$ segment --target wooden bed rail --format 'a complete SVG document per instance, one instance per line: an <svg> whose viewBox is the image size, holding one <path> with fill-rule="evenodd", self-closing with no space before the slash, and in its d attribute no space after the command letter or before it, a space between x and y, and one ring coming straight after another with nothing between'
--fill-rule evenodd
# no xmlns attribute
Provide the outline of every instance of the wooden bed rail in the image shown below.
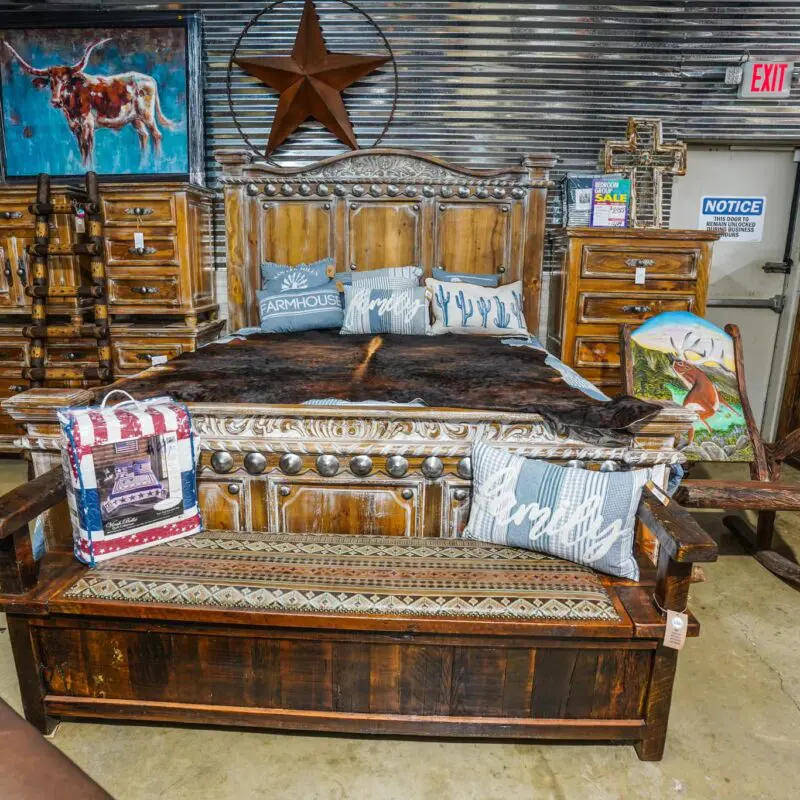
<svg viewBox="0 0 800 800"><path fill-rule="evenodd" d="M20 587L24 591L31 589L36 582L38 570L38 563L34 553L32 540L28 525L40 514L50 509L65 499L66 495L65 482L62 469L57 467L0 497L0 541L11 538L13 553L13 564Z"/></svg>

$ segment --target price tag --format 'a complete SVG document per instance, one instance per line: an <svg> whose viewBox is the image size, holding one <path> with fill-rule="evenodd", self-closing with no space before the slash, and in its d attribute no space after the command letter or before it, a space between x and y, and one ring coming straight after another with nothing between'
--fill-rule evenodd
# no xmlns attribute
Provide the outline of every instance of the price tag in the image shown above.
<svg viewBox="0 0 800 800"><path fill-rule="evenodd" d="M168 362L167 356L163 355L156 356L151 356L151 365L154 366L164 364Z"/></svg>
<svg viewBox="0 0 800 800"><path fill-rule="evenodd" d="M644 285L646 282L646 267L636 267L635 274L635 285Z"/></svg>
<svg viewBox="0 0 800 800"><path fill-rule="evenodd" d="M83 209L79 209L76 214L75 221L75 229L76 233L85 233L86 228L85 223L85 213Z"/></svg>
<svg viewBox="0 0 800 800"><path fill-rule="evenodd" d="M144 248L144 233L141 231L135 231L134 234L134 247L139 248Z"/></svg>
<svg viewBox="0 0 800 800"><path fill-rule="evenodd" d="M663 642L663 646L678 650L683 648L686 639L688 628L688 617L686 613L681 613L668 609L667 613L665 633Z"/></svg>

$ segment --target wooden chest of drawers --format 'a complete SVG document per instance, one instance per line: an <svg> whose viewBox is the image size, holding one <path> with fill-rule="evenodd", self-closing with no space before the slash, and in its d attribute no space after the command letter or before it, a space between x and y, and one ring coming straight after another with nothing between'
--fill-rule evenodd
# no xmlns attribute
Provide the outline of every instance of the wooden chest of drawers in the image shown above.
<svg viewBox="0 0 800 800"><path fill-rule="evenodd" d="M568 228L558 235L558 247L564 251L560 270L551 276L547 333L547 348L613 397L621 386L619 333L622 323L637 324L664 311L688 311L704 315L712 247L717 235L696 231L657 229L630 229Z"/></svg>

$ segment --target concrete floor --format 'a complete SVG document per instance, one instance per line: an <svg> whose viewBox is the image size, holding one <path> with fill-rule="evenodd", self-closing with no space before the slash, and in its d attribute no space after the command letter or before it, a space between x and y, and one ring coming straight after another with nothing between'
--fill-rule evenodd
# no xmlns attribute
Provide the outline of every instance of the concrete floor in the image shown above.
<svg viewBox="0 0 800 800"><path fill-rule="evenodd" d="M718 562L704 567L707 580L692 587L692 607L702 624L701 638L688 641L679 662L666 755L661 763L641 763L630 746L490 743L355 738L64 722L53 742L119 800L183 799L360 800L429 800L555 799L708 798L797 798L800 787L800 594L771 575L752 558L745 557L712 513L699 517L720 542L722 554ZM20 710L18 688L8 638L0 614L0 696ZM800 519L786 513L779 519L779 532L789 549L800 556ZM0 493L25 478L21 463L0 462ZM723 476L734 477L739 467L730 467ZM800 481L800 472L787 477Z"/></svg>

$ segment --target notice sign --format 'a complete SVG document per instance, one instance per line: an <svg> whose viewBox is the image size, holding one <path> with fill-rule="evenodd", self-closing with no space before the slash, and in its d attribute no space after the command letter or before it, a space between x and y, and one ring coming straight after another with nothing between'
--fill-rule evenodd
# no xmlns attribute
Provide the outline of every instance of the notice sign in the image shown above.
<svg viewBox="0 0 800 800"><path fill-rule="evenodd" d="M590 225L598 227L626 227L627 221L631 182L628 178L605 178L593 178L592 185L592 199Z"/></svg>
<svg viewBox="0 0 800 800"><path fill-rule="evenodd" d="M701 200L701 206L698 227L703 230L719 234L721 241L758 242L762 241L763 233L766 197L703 196Z"/></svg>

